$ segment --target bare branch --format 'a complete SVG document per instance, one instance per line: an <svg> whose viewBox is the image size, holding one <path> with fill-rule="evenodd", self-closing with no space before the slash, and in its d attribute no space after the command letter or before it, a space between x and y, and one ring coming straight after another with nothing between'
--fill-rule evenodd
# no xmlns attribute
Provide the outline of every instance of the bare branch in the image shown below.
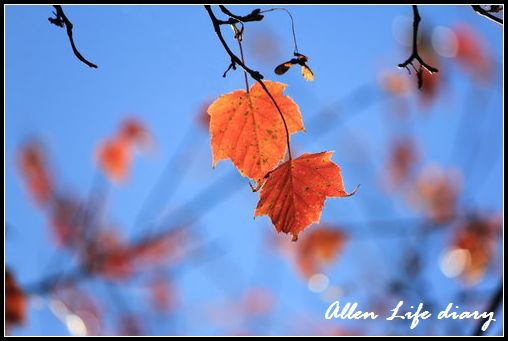
<svg viewBox="0 0 508 341"><path fill-rule="evenodd" d="M480 15L484 16L485 17L498 24L503 25L503 19L500 18L493 15L491 12L495 12L495 13L499 12L497 7L493 10L491 9L490 11L485 9L480 5L471 5L472 9Z"/></svg>
<svg viewBox="0 0 508 341"><path fill-rule="evenodd" d="M406 68L409 72L410 70L408 66L410 65L414 68L417 73L418 81L418 88L421 89L423 85L423 79L422 75L423 71L422 68L425 68L430 74L440 71L436 68L431 66L424 61L421 57L418 52L418 31L421 18L419 14L418 7L415 5L412 6L414 19L413 22L413 38L412 53L406 61L398 65L399 68ZM418 71L413 63L416 59L420 65L420 69Z"/></svg>
<svg viewBox="0 0 508 341"><path fill-rule="evenodd" d="M73 51L76 57L82 62L88 66L92 68L97 68L98 66L85 59L82 55L78 50L74 42L73 35L73 25L70 21L66 16L61 6L59 5L53 5L57 13L54 12L55 18L48 18L50 23L62 28L65 26L70 43Z"/></svg>
<svg viewBox="0 0 508 341"><path fill-rule="evenodd" d="M228 10L225 6L221 5L219 5L219 7L223 13L230 17L230 20L229 20L223 24L235 24L239 22L243 23L251 21L260 21L265 17L259 13L261 13L260 9L254 9L250 14L243 16L239 16L234 14Z"/></svg>

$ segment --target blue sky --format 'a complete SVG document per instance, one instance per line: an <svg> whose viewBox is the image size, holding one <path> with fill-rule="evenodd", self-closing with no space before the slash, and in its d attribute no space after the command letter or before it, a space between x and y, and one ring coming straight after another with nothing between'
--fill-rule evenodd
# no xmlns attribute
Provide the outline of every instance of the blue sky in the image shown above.
<svg viewBox="0 0 508 341"><path fill-rule="evenodd" d="M267 238L275 233L267 217L251 219L258 198L227 161L212 169L208 133L196 124L202 105L220 95L243 87L243 74L238 70L222 77L229 61L202 6L63 6L73 24L76 43L82 54L100 67L91 70L73 56L64 30L48 23L51 6L6 6L5 13L5 205L7 226L6 265L13 269L21 285L39 280L47 272L56 248L47 227L45 216L29 201L16 168L16 153L21 142L36 135L45 143L61 189L86 197L96 173L94 155L98 142L112 135L125 115L137 115L148 126L157 144L153 153L136 158L126 185L109 187L107 202L107 217L131 238L144 234L134 223L138 210L175 152L186 175L168 204L150 207L153 213L180 207L223 176L225 180L214 194L202 199L206 207L223 194L227 197L203 215L193 228L218 244L225 254L199 267L185 270L175 281L181 292L182 306L173 316L153 318L148 327L149 333L221 334L228 331L206 321L205 303L239 296L250 286L263 286L275 292L279 303L270 318L270 329L265 321L250 321L254 332L276 334L299 333L287 326L309 318L319 320L327 307L318 294L309 291L305 280L294 269L291 263L266 245ZM273 74L273 66L291 56L293 51L289 18L282 12L267 13L263 22L246 24L245 47L247 64L271 79L289 84L286 93L299 103L308 131L291 139L297 153L335 150L333 160L341 166L347 190L361 183L361 191L353 198L328 200L321 220L338 226L357 221L364 232L347 227L352 236L341 258L325 271L332 283L347 289L341 300L357 301L366 306L373 296L387 296L385 283L400 270L401 245L420 241L387 236L360 222L400 219L386 230L398 231L406 227L402 219L419 216L400 196L391 196L379 190L379 178L393 133L399 132L396 124L387 129L386 120L390 106L378 89L379 71L393 68L407 58L407 51L395 38L397 17L411 17L410 6L288 6L295 20L299 51L309 56L316 80L308 84L295 69L280 77ZM472 205L468 198L473 197L477 209L500 212L502 208L502 88L500 78L487 86L480 84L447 59L442 66L450 91L440 94L429 109L418 107L416 98L409 98L410 126L423 151L423 163L464 169L462 205ZM424 28L450 27L462 21L476 30L499 66L502 62L503 28L475 14L468 6L419 6ZM431 285L428 294L444 306L465 286L456 279L445 278L439 269L438 259L450 237L445 231L425 239L428 247L424 278ZM14 334L68 334L67 328L49 311L46 298L30 300L29 317L25 327L14 329ZM311 123L327 106L339 110L343 123L321 135L322 120L313 131ZM350 93L364 86L373 93L375 103L361 110L365 97L352 101ZM255 45L268 35L274 43L268 61L256 54ZM120 288L128 306L135 307L140 299L135 288ZM365 327L368 333L389 332L389 322L377 321ZM489 292L496 284L496 276L487 276L477 289ZM371 164L359 162L358 142L369 152ZM157 196L163 195L174 179L168 178L158 189ZM344 327L363 330L364 324L332 322ZM56 271L70 264L64 251L61 255ZM230 6L233 11L245 14L255 6ZM100 284L91 282L89 291L104 296ZM465 334L473 326L465 322L454 325ZM438 333L449 333L447 322L440 322ZM222 29L234 47L228 27ZM475 102L473 98L488 98L490 102ZM499 321L491 330L501 330ZM398 333L410 332L408 328L398 329ZM201 202L190 211L202 209ZM410 333L425 333L423 328ZM466 161L474 154L474 163Z"/></svg>

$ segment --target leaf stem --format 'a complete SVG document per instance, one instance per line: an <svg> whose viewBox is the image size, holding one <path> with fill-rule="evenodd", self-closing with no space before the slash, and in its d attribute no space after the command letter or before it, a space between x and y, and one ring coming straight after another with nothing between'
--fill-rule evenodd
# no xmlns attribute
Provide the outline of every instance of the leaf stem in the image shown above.
<svg viewBox="0 0 508 341"><path fill-rule="evenodd" d="M269 91L266 86L262 80L258 81L263 89L267 94L272 101L278 111L283 122L286 134L286 139L288 151L288 159L292 161L292 156L291 152L290 141L289 129L288 128L287 123L278 104L272 95Z"/></svg>
<svg viewBox="0 0 508 341"><path fill-rule="evenodd" d="M241 29L238 29L235 24L231 24L232 27L235 33L235 39L237 40L239 48L240 53L240 57L243 64L245 64L245 60L244 56L242 43L243 39L243 23ZM250 92L247 72L244 69L243 71L245 84L246 88L246 92L248 93Z"/></svg>

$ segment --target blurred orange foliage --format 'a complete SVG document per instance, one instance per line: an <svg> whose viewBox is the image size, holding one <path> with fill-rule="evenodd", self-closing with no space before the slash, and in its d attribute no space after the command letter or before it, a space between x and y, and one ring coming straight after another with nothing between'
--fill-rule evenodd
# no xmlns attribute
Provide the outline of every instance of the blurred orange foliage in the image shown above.
<svg viewBox="0 0 508 341"><path fill-rule="evenodd" d="M151 140L151 136L147 129L137 120L133 118L127 118L121 125L119 130L116 135L100 144L97 150L96 156L99 165L110 179L115 182L121 182L126 179L132 160L135 149L141 147L146 147Z"/></svg>
<svg viewBox="0 0 508 341"><path fill-rule="evenodd" d="M411 176L413 168L418 161L418 155L414 141L408 137L403 138L399 138L392 143L388 158L386 167L383 171L383 175L385 176L386 188L390 191L395 190L405 183L407 183Z"/></svg>
<svg viewBox="0 0 508 341"><path fill-rule="evenodd" d="M480 38L473 28L466 24L461 23L453 29L457 39L457 51L456 58L458 62L478 80L483 81L490 81L494 74L494 63L493 59L489 53L487 48L484 43L484 39Z"/></svg>
<svg viewBox="0 0 508 341"><path fill-rule="evenodd" d="M462 274L462 278L467 282L473 284L477 283L483 276L495 252L497 236L502 232L502 220L497 217L478 218L474 217L462 223L455 236L452 244L457 248L467 250L470 257Z"/></svg>
<svg viewBox="0 0 508 341"><path fill-rule="evenodd" d="M345 234L341 230L325 225L319 225L319 226L311 230L301 238L301 240L296 249L296 264L300 272L306 277L310 277L315 274L321 272L324 266L332 263L343 250L347 239Z"/></svg>
<svg viewBox="0 0 508 341"><path fill-rule="evenodd" d="M448 222L455 217L457 208L457 201L461 187L461 175L455 171L451 171L447 172L435 166L429 166L422 171L417 180L415 187L415 193L413 193L413 199L419 207L423 209L428 218L436 223L442 224Z"/></svg>
<svg viewBox="0 0 508 341"><path fill-rule="evenodd" d="M48 170L46 156L40 143L35 141L31 141L22 146L19 152L19 169L24 180L28 191L37 204L42 207L48 204L52 197L53 193L53 180Z"/></svg>

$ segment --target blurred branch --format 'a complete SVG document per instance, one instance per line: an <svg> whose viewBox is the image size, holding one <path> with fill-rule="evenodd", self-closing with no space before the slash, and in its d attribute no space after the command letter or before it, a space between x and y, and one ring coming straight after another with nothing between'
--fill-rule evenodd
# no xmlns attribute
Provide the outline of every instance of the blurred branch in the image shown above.
<svg viewBox="0 0 508 341"><path fill-rule="evenodd" d="M153 229L143 230L144 225L149 221L156 219L148 215L152 213L150 207L156 206L162 209L161 204L167 206L174 194L182 183L191 167L191 163L196 160L196 157L190 158L184 163L181 161L186 159L184 154L192 155L196 155L196 151L189 150L195 138L195 133L192 126L189 126L186 132L174 150L173 155L169 158L163 171L142 203L140 208L134 220L134 228L141 230L147 234L151 234ZM166 190L160 191L161 187Z"/></svg>
<svg viewBox="0 0 508 341"><path fill-rule="evenodd" d="M232 170L203 189L181 206L168 214L162 214L157 223L163 227L168 226L172 229L175 225L175 222L178 221L178 225L189 225L194 224L197 222L210 210L225 200L231 195L242 189L236 182L232 182L231 180L235 172ZM216 193L221 193L221 197L217 198ZM179 221L183 216L185 221ZM198 208L197 213L194 208Z"/></svg>
<svg viewBox="0 0 508 341"><path fill-rule="evenodd" d="M500 6L496 5L492 5L490 10L488 10L484 9L481 5L473 5L471 6L474 11L480 15L485 17L494 22L498 24L503 25L503 19L497 17L492 14L493 12L495 13L499 12L499 10Z"/></svg>
<svg viewBox="0 0 508 341"><path fill-rule="evenodd" d="M438 69L431 66L426 63L421 57L418 52L418 31L421 18L419 14L418 8L416 5L412 5L414 21L413 19L413 38L412 53L406 61L398 65L399 68L406 68L410 72L409 66L410 64L417 73L418 81L418 88L421 89L423 85L423 72L422 67L432 74L439 71ZM421 69L417 70L413 63L414 63L414 60L418 61Z"/></svg>
<svg viewBox="0 0 508 341"><path fill-rule="evenodd" d="M503 302L503 279L501 279L501 282L491 299L487 309L486 308L486 312L490 312L495 313L495 312ZM473 335L475 336L479 336L483 335L484 331L483 332L482 327L486 320L484 319L479 321L477 326Z"/></svg>
<svg viewBox="0 0 508 341"><path fill-rule="evenodd" d="M48 293L52 291L58 287L64 287L69 286L82 281L86 279L91 278L91 273L85 270L81 266L72 269L72 270L50 275L34 283L24 286L24 292L29 294L36 295L43 295Z"/></svg>
<svg viewBox="0 0 508 341"><path fill-rule="evenodd" d="M62 6L58 5L53 5L56 11L52 13L56 16L53 18L48 18L49 22L52 24L62 28L65 26L70 43L73 51L76 57L82 62L88 66L92 68L96 68L98 66L85 59L82 55L78 50L74 42L73 35L73 25L69 19L66 16L62 8Z"/></svg>
<svg viewBox="0 0 508 341"><path fill-rule="evenodd" d="M82 262L67 271L64 271L49 275L35 282L24 286L23 292L34 295L44 295L49 293L58 288L62 288L74 285L90 279L94 279L101 278L101 273L93 270L94 264ZM225 253L221 248L217 246L217 242L213 241L199 242L196 246L189 247L185 254L187 262L195 267L223 256ZM132 245L140 246L148 245L164 237L167 232L140 240ZM153 272L160 272L162 267L153 267ZM184 228L169 232L176 233L182 233ZM168 266L166 263L161 266L164 268ZM142 273L141 271L136 271L136 275ZM99 258L98 262L102 261Z"/></svg>

